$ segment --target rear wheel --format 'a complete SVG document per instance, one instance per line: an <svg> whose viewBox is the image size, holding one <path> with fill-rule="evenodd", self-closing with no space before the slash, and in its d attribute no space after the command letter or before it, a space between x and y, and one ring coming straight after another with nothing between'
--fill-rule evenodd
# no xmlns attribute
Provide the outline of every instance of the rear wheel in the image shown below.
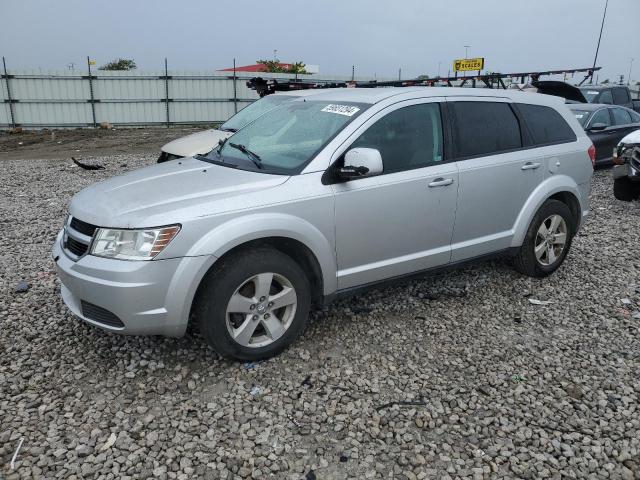
<svg viewBox="0 0 640 480"><path fill-rule="evenodd" d="M294 341L302 332L307 322L311 296L309 281L300 266L288 256L274 249L261 248L251 251L239 252L221 260L220 265L207 275L199 292L194 311L200 330L208 343L221 355L241 360L257 360L278 354Z"/></svg>
<svg viewBox="0 0 640 480"><path fill-rule="evenodd" d="M616 199L623 201L630 201L637 200L640 196L640 183L636 182L632 182L628 177L622 177L614 180L614 195Z"/></svg>
<svg viewBox="0 0 640 480"><path fill-rule="evenodd" d="M570 248L575 229L570 210L566 204L557 200L547 200L539 209L529 227L523 244L514 260L514 266L519 272L532 277L544 277L554 272L563 262Z"/></svg>

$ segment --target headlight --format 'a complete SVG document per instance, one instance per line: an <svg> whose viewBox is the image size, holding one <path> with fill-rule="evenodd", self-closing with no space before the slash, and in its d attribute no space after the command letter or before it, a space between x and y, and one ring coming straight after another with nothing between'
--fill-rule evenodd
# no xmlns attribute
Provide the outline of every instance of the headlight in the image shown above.
<svg viewBox="0 0 640 480"><path fill-rule="evenodd" d="M117 259L130 260L151 260L156 256L167 246L180 230L179 225L165 227L135 230L123 230L117 229L99 228L96 233L91 249L91 254L98 256Z"/></svg>

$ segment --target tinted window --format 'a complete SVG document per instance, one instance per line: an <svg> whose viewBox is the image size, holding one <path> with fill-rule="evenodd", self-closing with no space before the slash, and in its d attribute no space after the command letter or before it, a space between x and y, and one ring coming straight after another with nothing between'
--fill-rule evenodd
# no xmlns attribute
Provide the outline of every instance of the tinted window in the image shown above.
<svg viewBox="0 0 640 480"><path fill-rule="evenodd" d="M610 90L605 90L601 92L601 93L598 100L598 103L609 104L613 104L613 99L612 94Z"/></svg>
<svg viewBox="0 0 640 480"><path fill-rule="evenodd" d="M614 108L610 110L612 110L614 125L626 125L632 123L631 119L631 115L625 110L621 108Z"/></svg>
<svg viewBox="0 0 640 480"><path fill-rule="evenodd" d="M451 107L455 116L454 125L454 131L456 138L456 146L459 157L463 157L492 154L520 148L522 144L520 128L517 118L508 103L478 102L451 102Z"/></svg>
<svg viewBox="0 0 640 480"><path fill-rule="evenodd" d="M423 167L443 160L443 143L441 115L439 104L435 103L428 103L401 108L388 114L369 127L350 147L361 147L375 148L380 151L384 168L384 173L389 173Z"/></svg>
<svg viewBox="0 0 640 480"><path fill-rule="evenodd" d="M640 122L640 114L636 112L632 111L630 112L629 112L632 118L633 123L637 123Z"/></svg>
<svg viewBox="0 0 640 480"><path fill-rule="evenodd" d="M627 89L622 88L614 88L613 91L613 99L615 104L625 104L630 102L630 100Z"/></svg>
<svg viewBox="0 0 640 480"><path fill-rule="evenodd" d="M604 124L607 126L611 126L611 122L609 112L607 108L602 108L604 109L599 110L594 114L589 123L589 126L593 126L597 123Z"/></svg>
<svg viewBox="0 0 640 480"><path fill-rule="evenodd" d="M571 128L560 114L552 108L538 105L518 104L518 106L532 135L534 144L541 145L565 142L571 142L576 140L576 136Z"/></svg>

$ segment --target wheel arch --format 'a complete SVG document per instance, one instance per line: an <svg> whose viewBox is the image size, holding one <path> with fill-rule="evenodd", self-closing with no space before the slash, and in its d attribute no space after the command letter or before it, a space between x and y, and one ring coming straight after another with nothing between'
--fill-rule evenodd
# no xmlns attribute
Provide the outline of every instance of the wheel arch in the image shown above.
<svg viewBox="0 0 640 480"><path fill-rule="evenodd" d="M540 207L549 199L559 200L567 205L571 211L576 231L580 228L582 220L583 204L580 199L581 197L579 186L572 178L565 175L560 175L551 177L539 185L530 196L522 209L516 221L514 229L514 234L511 247L521 247L530 224Z"/></svg>

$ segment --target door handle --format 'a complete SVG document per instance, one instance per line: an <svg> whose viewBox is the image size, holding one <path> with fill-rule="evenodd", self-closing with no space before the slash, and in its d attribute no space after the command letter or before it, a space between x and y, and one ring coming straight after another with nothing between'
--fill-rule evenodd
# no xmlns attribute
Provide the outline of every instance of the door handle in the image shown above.
<svg viewBox="0 0 640 480"><path fill-rule="evenodd" d="M428 184L428 187L432 188L434 187L447 186L452 184L453 183L453 179L449 178L445 178L439 177L434 180Z"/></svg>
<svg viewBox="0 0 640 480"><path fill-rule="evenodd" d="M539 168L541 165L542 164L538 162L532 163L534 162L526 162L521 168L521 170L533 170Z"/></svg>

